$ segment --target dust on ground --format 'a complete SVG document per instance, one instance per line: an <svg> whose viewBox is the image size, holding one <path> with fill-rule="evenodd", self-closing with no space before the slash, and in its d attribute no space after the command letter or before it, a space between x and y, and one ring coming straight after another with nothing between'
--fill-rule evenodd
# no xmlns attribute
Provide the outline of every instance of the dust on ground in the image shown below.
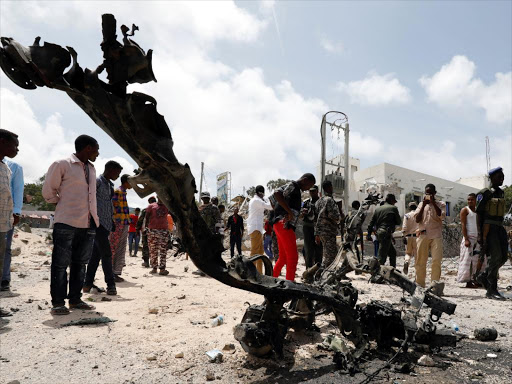
<svg viewBox="0 0 512 384"><path fill-rule="evenodd" d="M228 383L331 383L335 382L360 383L378 370L371 383L512 383L512 318L511 301L498 302L485 299L483 289L465 289L455 282L456 263L446 260L442 271L446 282L445 297L458 304L454 316L443 315L441 322L449 326L457 323L461 334L471 336L461 340L455 348L446 348L432 352L410 348L408 353L399 355L388 368L386 362L394 351L372 350L362 365L364 372L352 376L336 368L330 352L319 349L318 345L327 334L338 333L330 315L316 319L320 331L289 332L285 343L283 360L273 356L267 359L256 358L245 353L233 336L232 329L241 319L248 304L259 304L264 300L262 296L229 287L211 278L192 274L196 269L191 261L182 257L168 259L169 276L151 275L141 266L141 257L127 257L123 276L127 281L117 284L118 296L84 294L83 299L96 305L95 311L74 311L68 316L53 317L50 313L49 279L50 275L51 245L45 238L49 230L36 229L31 233L19 232L13 243L13 249L21 247L21 254L12 258L12 291L0 293L0 306L15 312L12 317L0 319L0 383L9 383L16 380L23 384L96 383L201 383L209 381ZM366 302L376 298L399 304L403 291L388 285L370 285L365 277L351 275L354 286L360 289L359 301ZM495 342L481 342L471 338L474 328L493 325L500 335ZM82 318L106 316L117 321L105 324L62 327L64 323ZM224 351L223 363L210 363L205 351L221 349L227 344L235 344L235 351ZM512 283L512 268L508 263L500 271L500 285L502 289ZM417 359L426 353L434 359L435 367L416 366ZM211 319L218 315L224 315L224 324L212 328ZM396 369L406 363L412 365L412 373L399 373ZM98 268L96 284L104 287L102 269ZM101 301L106 296L112 301ZM298 274L304 269L301 264Z"/></svg>

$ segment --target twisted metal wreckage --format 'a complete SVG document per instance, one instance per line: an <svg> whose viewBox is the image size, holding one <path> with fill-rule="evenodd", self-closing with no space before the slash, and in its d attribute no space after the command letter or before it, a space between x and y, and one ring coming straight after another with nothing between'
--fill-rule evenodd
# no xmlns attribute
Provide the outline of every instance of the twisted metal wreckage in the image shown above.
<svg viewBox="0 0 512 384"><path fill-rule="evenodd" d="M140 92L126 93L128 83L144 83L157 80L152 71L152 50L146 52L130 38L138 28L133 24L131 34L128 27L122 25L123 43L117 42L116 21L113 15L103 14L102 19L103 41L101 45L104 61L96 70L82 69L77 61L77 54L73 48L47 43L41 46L39 36L28 49L11 38L1 37L1 68L15 84L25 89L34 89L45 86L63 91L100 127L134 159L140 168L138 174L130 178L130 183L141 198L155 192L175 215L182 234L182 243L196 266L205 273L226 285L263 295L265 299L263 305L251 305L234 331L235 337L246 351L257 356L263 356L273 351L282 356L284 337L290 327L296 329L312 327L316 315L332 312L342 335L354 345L350 349L346 346L335 357L340 366L353 371L357 366L357 361L373 339L381 346L389 346L394 338L402 341L403 345L408 342L455 344L455 337L439 337L435 323L443 313L453 314L456 305L418 286L395 268L380 265L374 260L368 264L359 262L353 253L355 234L362 223L368 207L378 203L379 195L369 195L347 230L346 236L335 262L323 271L316 266L305 274L305 284L271 277L272 265L264 255L247 258L239 255L226 264L221 257L223 248L220 236L210 233L195 204L196 184L188 164L181 164L175 156L171 134L163 116L158 113L156 99ZM410 311L395 310L390 303L373 301L367 304L356 305L359 292L348 282L342 280L342 275L351 270L371 274L399 287L413 296L412 301L418 309L425 303L432 311L423 321ZM253 264L255 259L263 259L265 267L265 275L259 274ZM97 77L104 69L107 73L108 84Z"/></svg>

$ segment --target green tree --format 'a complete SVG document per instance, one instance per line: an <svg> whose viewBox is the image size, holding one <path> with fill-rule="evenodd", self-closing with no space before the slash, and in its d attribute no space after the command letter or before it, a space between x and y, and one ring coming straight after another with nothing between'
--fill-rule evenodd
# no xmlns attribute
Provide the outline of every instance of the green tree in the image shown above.
<svg viewBox="0 0 512 384"><path fill-rule="evenodd" d="M286 179L282 179L280 178L276 180L270 180L267 184L267 189L270 191L272 191L292 181L293 180Z"/></svg>
<svg viewBox="0 0 512 384"><path fill-rule="evenodd" d="M45 178L43 175L37 182L33 183L26 183L24 187L24 202L33 205L37 210L48 211L55 211L55 205L46 202L42 195L42 189ZM30 196L30 198L26 197Z"/></svg>
<svg viewBox="0 0 512 384"><path fill-rule="evenodd" d="M251 186L251 187L247 189L247 195L252 198L255 194L256 192L256 188L255 186Z"/></svg>

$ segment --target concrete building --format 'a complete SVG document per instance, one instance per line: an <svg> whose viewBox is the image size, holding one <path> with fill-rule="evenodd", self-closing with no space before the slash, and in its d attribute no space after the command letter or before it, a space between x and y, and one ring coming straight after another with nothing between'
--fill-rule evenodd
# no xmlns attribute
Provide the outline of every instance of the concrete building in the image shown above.
<svg viewBox="0 0 512 384"><path fill-rule="evenodd" d="M456 180L457 183L469 186L480 190L489 186L489 177L486 175L478 175L480 176L467 177Z"/></svg>
<svg viewBox="0 0 512 384"><path fill-rule="evenodd" d="M482 188L469 186L461 183L447 180L434 176L386 163L383 163L355 172L351 184L355 187L350 189L350 200L363 199L366 195L367 188L372 186L377 189L380 194L394 193L398 201L397 206L401 215L405 213L406 200L415 200L418 202L423 199L425 185L431 183L436 186L437 194L437 199L446 202L447 208L447 217L454 218L454 207L459 203L465 202L468 194L477 192Z"/></svg>

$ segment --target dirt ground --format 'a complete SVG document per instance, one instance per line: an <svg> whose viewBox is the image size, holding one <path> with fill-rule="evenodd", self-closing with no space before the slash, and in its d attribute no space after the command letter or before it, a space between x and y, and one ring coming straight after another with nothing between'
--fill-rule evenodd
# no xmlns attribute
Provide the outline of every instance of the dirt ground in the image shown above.
<svg viewBox="0 0 512 384"><path fill-rule="evenodd" d="M204 383L207 379L225 383L331 383L335 382L362 383L371 373L384 366L391 353L375 350L363 366L365 372L351 376L337 369L332 359L332 353L317 348L327 334L339 333L332 324L333 316L320 317L317 321L320 331L288 332L284 358L258 359L245 353L233 336L232 329L241 319L248 303L262 303L261 296L226 286L213 279L192 274L195 269L193 263L182 256L168 260L169 276L150 275L141 265L141 258L126 257L125 282L118 284L118 297L101 294L84 294L84 300L94 301L95 311L74 311L68 316L53 317L50 313L49 278L50 274L51 244L45 240L47 230L37 229L32 233L18 232L12 248L21 247L21 254L12 258L12 292L0 292L0 306L15 312L12 317L0 319L0 383L82 383ZM394 363L412 362L413 373L397 373L392 367L382 369L371 382L397 383L512 383L512 301L498 302L485 299L482 289L463 289L455 281L456 263L447 259L443 268L446 297L459 305L452 317L443 316L441 322L450 326L454 322L460 326L459 333L470 336L461 340L456 347L430 352L409 349L409 353L400 355ZM385 285L370 285L364 276L352 276L354 285L361 290L359 300L382 299L399 304L402 293L398 288ZM495 342L479 342L472 338L474 328L493 325L500 335ZM107 324L62 327L64 323L81 318L106 316L117 321ZM227 344L235 344L235 352L225 352L223 363L210 363L205 352L216 348L221 349ZM508 262L500 271L500 289L512 284L512 268ZM425 352L434 358L435 366L425 367L414 364ZM224 315L224 324L211 328L211 319L217 315ZM97 285L104 286L101 267L97 275ZM490 353L498 356L494 358L486 357ZM106 296L112 301L102 301Z"/></svg>

